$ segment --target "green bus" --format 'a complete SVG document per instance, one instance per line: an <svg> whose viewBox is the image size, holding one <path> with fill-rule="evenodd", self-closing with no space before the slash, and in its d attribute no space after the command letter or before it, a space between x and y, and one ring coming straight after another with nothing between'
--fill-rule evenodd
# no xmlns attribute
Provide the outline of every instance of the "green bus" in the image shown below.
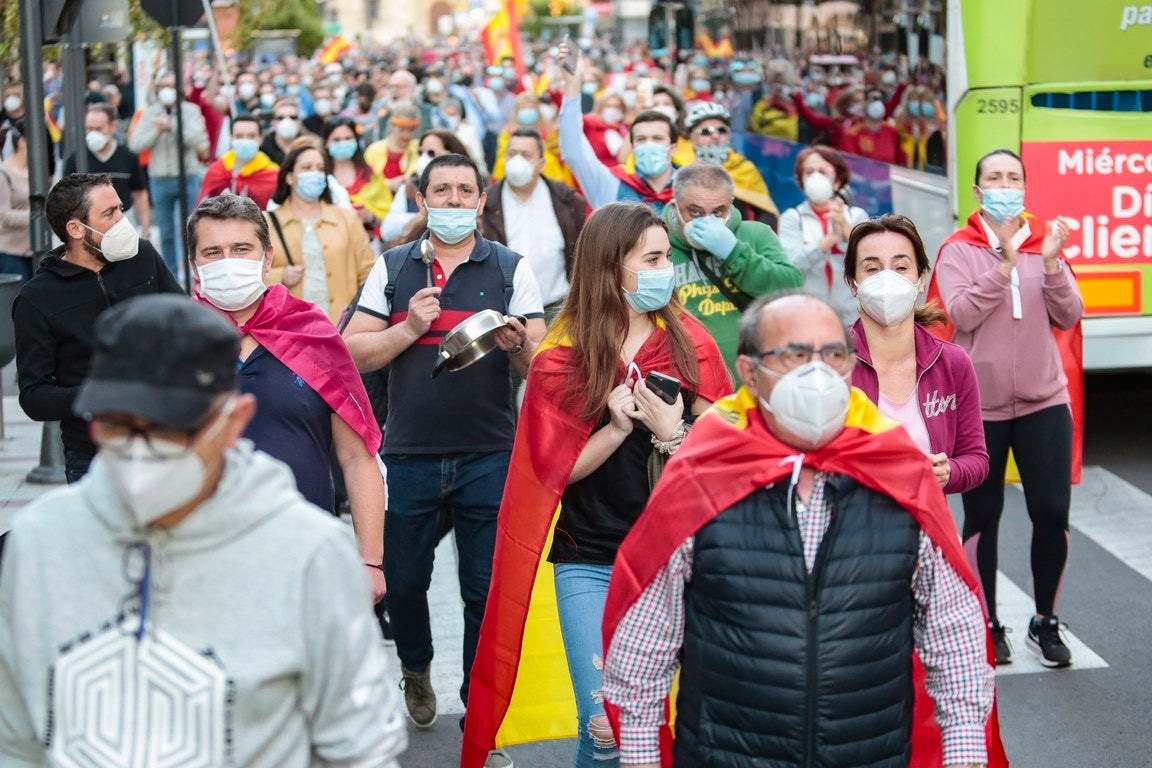
<svg viewBox="0 0 1152 768"><path fill-rule="evenodd" d="M988 151L1002 147L1019 152L1027 170L1027 209L1045 220L1059 214L1074 222L1066 254L1074 268L1085 301L1084 360L1086 370L1152 368L1152 6L1107 0L949 0L947 17L950 169L957 215L962 222L977 207L971 188L977 159Z"/></svg>

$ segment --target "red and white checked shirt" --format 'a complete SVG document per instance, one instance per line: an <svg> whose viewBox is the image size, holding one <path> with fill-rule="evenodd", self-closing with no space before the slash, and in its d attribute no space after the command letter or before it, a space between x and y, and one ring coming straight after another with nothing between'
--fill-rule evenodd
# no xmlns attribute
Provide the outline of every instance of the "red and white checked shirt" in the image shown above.
<svg viewBox="0 0 1152 768"><path fill-rule="evenodd" d="M936 718L942 729L944 766L986 763L985 725L993 703L994 669L987 661L984 615L977 596L971 591L924 532L920 533L918 558L910 586L914 602L914 644L926 668L926 689L936 703ZM646 590L625 615L611 641L603 669L605 697L620 708L621 765L659 764L658 730L663 723L663 706L677 669L684 628L684 587L691 580L694 539L690 537L677 549ZM808 573L812 572L821 540L830 524L832 511L823 494L828 473L816 472L808 504L802 504L794 493L793 498Z"/></svg>

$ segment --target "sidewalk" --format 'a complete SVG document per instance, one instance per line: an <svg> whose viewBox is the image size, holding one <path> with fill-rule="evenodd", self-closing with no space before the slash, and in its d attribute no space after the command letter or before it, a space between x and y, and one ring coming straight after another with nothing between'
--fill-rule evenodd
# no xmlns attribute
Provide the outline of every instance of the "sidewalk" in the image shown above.
<svg viewBox="0 0 1152 768"><path fill-rule="evenodd" d="M16 394L6 394L3 399L4 438L0 446L0 533L9 529L12 518L17 511L39 496L58 486L30 484L25 480L28 473L38 465L42 431L42 424L31 421L21 409ZM5 387L5 392L15 392L15 387Z"/></svg>

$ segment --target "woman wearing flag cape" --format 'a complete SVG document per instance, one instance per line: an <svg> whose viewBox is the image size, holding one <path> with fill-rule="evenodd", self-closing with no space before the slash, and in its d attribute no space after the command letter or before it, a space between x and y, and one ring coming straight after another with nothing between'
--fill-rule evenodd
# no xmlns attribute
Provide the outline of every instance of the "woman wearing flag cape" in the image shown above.
<svg viewBox="0 0 1152 768"><path fill-rule="evenodd" d="M963 494L965 550L981 580L999 665L1011 662L1011 650L996 611L997 536L1004 498L1004 476L1010 448L1015 459L1033 527L1031 554L1036 611L1029 623L1026 642L1046 667L1069 667L1072 657L1062 638L1056 605L1068 555L1070 487L1076 473L1074 460L1076 400L1069 391L1082 392L1080 321L1084 305L1071 270L1060 254L1070 231L1060 216L1045 224L1024 210L1025 168L1018 155L999 148L977 162L974 193L981 206L964 227L948 238L938 257L934 284L955 328L955 341L970 354L978 380L990 470L984 483Z"/></svg>
<svg viewBox="0 0 1152 768"><path fill-rule="evenodd" d="M678 448L694 417L732 389L727 370L716 344L701 324L685 312L672 292L675 283L665 223L642 203L613 203L600 208L585 224L576 246L572 284L568 299L532 363L499 519L491 589L472 674L461 765L479 767L492 746L577 735L576 767L617 765L615 743L601 703L601 618L616 550L647 502L653 469ZM681 390L666 402L646 380L649 374L662 374L680 381ZM556 682L568 673L573 689ZM553 568L540 568L545 557Z"/></svg>

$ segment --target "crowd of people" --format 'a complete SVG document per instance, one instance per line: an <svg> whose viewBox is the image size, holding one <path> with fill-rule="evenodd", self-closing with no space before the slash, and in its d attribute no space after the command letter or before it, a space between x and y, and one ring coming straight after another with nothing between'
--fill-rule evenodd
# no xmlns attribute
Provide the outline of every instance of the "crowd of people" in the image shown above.
<svg viewBox="0 0 1152 768"><path fill-rule="evenodd" d="M1061 253L1069 227L1024 211L1025 166L1010 150L990 151L974 169L978 212L943 246L934 270L913 221L853 206L845 152L929 170L942 169L942 73L894 57L856 66L742 56L722 63L698 56L671 70L638 49L565 44L490 63L474 48L402 47L383 59L236 61L226 73L193 61L184 84L160 70L138 111L119 88L93 86L84 119L88 174L69 156L46 201L58 245L32 274L28 245L26 140L15 90L5 89L0 197L0 267L27 279L14 306L20 403L33 420L60 421L69 487L28 507L0 545L0 755L31 764L92 753L115 731L135 763L161 748L150 701L127 683L101 699L86 691L83 673L111 663L126 681L147 667L173 705L165 737L213 763L392 765L408 740L401 712L419 729L437 720L429 594L435 547L454 536L463 616L463 768L512 766L501 729L515 727L519 740L576 735L574 765L742 765L753 759L836 765L1006 765L994 711L994 666L1011 663L1013 650L995 607L997 535L1009 449L1019 465L1031 517L1036 604L1026 642L1050 668L1072 663L1055 610L1067 555L1073 422L1056 333L1076 326L1084 306ZM794 178L805 202L781 211L756 166L732 147L737 130L814 143L798 153ZM503 318L491 354L437 376L441 342L461 323L488 310ZM380 648L381 635L396 644L402 698ZM963 494L963 537L958 536L944 499ZM354 545L330 518L348 512ZM669 705L676 709L675 741L665 732Z"/></svg>

